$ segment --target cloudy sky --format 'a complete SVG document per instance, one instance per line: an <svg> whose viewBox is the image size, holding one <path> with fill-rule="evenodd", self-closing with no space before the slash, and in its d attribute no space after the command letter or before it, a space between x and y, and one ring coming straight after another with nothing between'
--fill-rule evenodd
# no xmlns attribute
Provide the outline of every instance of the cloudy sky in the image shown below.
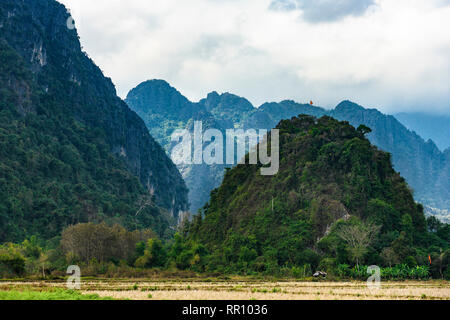
<svg viewBox="0 0 450 320"><path fill-rule="evenodd" d="M114 82L121 97L142 81L155 78L166 80L193 101L198 101L211 91L230 92L246 97L257 107L263 102L291 99L301 102L312 101L330 109L346 98L368 107L375 107L387 113L418 110L450 114L450 0L167 0L59 0L72 9L84 49Z"/></svg>

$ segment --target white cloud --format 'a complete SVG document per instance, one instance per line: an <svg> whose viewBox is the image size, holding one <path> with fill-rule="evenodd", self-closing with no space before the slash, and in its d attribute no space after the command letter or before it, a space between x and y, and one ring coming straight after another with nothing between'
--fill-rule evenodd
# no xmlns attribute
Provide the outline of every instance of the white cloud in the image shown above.
<svg viewBox="0 0 450 320"><path fill-rule="evenodd" d="M198 100L212 90L232 92L246 97L256 105L269 101L292 99L302 102L312 100L321 105L332 107L342 100L350 99L368 107L376 107L386 112L420 109L450 113L450 6L445 5L448 0L379 0L364 13L347 15L344 19L330 23L310 23L296 10L273 11L268 9L273 0L193 0L187 1L165 0L60 0L70 7L75 6L74 13L84 48L94 60L116 84L120 95L124 97L129 90L144 80L155 78L165 79L191 99Z"/></svg>
<svg viewBox="0 0 450 320"><path fill-rule="evenodd" d="M273 0L269 7L271 10L282 11L302 10L302 18L309 22L315 23L326 22L332 22L340 20L348 16L359 16L364 14L370 7L375 5L374 0Z"/></svg>

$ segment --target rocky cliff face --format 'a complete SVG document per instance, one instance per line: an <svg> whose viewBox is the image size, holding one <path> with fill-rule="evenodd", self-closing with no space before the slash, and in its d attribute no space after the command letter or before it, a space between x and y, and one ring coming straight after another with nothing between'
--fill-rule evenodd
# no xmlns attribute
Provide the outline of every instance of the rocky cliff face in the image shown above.
<svg viewBox="0 0 450 320"><path fill-rule="evenodd" d="M167 150L170 144L170 139L171 135L175 129L180 129L185 127L189 120L199 116L199 113L205 112L206 110L192 103L174 88L170 86L167 82L160 80L151 80L141 84L129 92L125 101L144 121L153 137Z"/></svg>
<svg viewBox="0 0 450 320"><path fill-rule="evenodd" d="M187 189L176 167L166 155L164 151L150 135L143 122L116 94L115 88L110 79L104 77L101 71L81 48L76 30L68 27L69 14L64 6L53 0L3 0L0 4L0 36L2 43L2 63L4 68L8 68L9 75L2 78L2 98L3 102L2 111L8 108L22 117L30 116L55 120L62 130L70 130L73 123L84 128L83 134L92 134L89 143L94 147L105 143L108 152L125 165L127 171L139 179L140 183L153 195L156 205L172 213L173 217L177 218L180 212L188 211ZM83 157L87 151L78 149L78 153ZM18 117L16 121L24 121L27 119ZM115 182L120 190L120 181ZM10 68L15 65L21 65L15 69ZM14 99L5 99L14 95ZM59 131L55 129L54 135Z"/></svg>
<svg viewBox="0 0 450 320"><path fill-rule="evenodd" d="M164 146L167 153L170 154L174 146L171 142L171 135L177 129L186 129L193 134L195 121L201 121L203 125L203 131L212 128L224 131L221 121L217 119L209 110L214 110L218 112L220 109L221 96L209 95L208 102L204 101L201 103L192 103L178 91L166 82L161 80L151 80L140 84L127 95L126 101L132 110L134 110L145 122L151 134ZM208 201L210 192L220 185L226 165L188 164L179 164L178 168L187 184L189 191L189 199L191 212L195 213Z"/></svg>
<svg viewBox="0 0 450 320"><path fill-rule="evenodd" d="M205 107L208 112L210 112L223 128L231 128L240 127L239 124L244 122L255 109L253 105L246 99L229 93L225 93L220 95L216 92L208 94L207 98L200 101L199 104Z"/></svg>

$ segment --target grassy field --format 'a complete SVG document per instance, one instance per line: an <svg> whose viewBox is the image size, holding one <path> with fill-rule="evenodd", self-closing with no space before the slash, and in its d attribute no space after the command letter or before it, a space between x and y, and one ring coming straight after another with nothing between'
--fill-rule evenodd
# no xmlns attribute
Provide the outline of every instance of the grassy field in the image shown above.
<svg viewBox="0 0 450 320"><path fill-rule="evenodd" d="M30 288L22 288L18 290L10 290L0 291L0 300L109 300L113 298L109 297L101 297L97 294L83 294L77 291L61 289L50 289L40 291L36 289Z"/></svg>
<svg viewBox="0 0 450 320"><path fill-rule="evenodd" d="M24 300L28 299L39 300L64 300L97 299L106 298L140 300L450 300L450 283L446 281L433 281L419 282L415 281L395 282L382 282L381 289L368 289L365 282L297 282L293 281L279 282L254 281L250 280L228 280L224 281L207 279L209 280L83 280L81 291L77 292L65 290L65 283L61 281L57 282L45 281L28 282L0 281L0 299Z"/></svg>

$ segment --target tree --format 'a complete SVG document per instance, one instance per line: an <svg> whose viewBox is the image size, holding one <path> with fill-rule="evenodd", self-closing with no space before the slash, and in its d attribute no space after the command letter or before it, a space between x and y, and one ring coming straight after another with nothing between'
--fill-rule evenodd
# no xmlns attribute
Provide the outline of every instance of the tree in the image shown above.
<svg viewBox="0 0 450 320"><path fill-rule="evenodd" d="M12 244L8 243L10 244L0 245L0 277L8 277L18 275L22 275L25 271L25 264L26 260L18 248Z"/></svg>
<svg viewBox="0 0 450 320"><path fill-rule="evenodd" d="M429 218L428 216L427 223L429 232L435 233L440 229L443 224L434 216L430 216Z"/></svg>
<svg viewBox="0 0 450 320"><path fill-rule="evenodd" d="M390 266L388 267L393 267L391 266L397 264L400 262L398 256L394 250L393 248L389 247L382 249L381 255L382 259Z"/></svg>
<svg viewBox="0 0 450 320"><path fill-rule="evenodd" d="M167 258L167 253L162 243L159 239L150 239L147 241L147 245L143 255L136 260L135 265L138 267L143 268L162 267L166 264Z"/></svg>
<svg viewBox="0 0 450 320"><path fill-rule="evenodd" d="M365 223L363 222L352 224L341 227L342 228L337 231L337 235L348 245L350 254L356 263L359 270L359 263L360 261L368 251L368 247L372 244L379 232L381 227L370 222Z"/></svg>
<svg viewBox="0 0 450 320"><path fill-rule="evenodd" d="M39 266L42 270L42 277L45 278L46 276L45 270L51 267L50 260L49 262L49 257L47 254L43 253L42 253L39 258L38 261Z"/></svg>
<svg viewBox="0 0 450 320"><path fill-rule="evenodd" d="M441 248L439 253L434 253L432 256L432 267L439 272L439 276L443 279L444 279L444 272L447 267L448 267L450 256L450 249L445 251L444 252Z"/></svg>
<svg viewBox="0 0 450 320"><path fill-rule="evenodd" d="M397 239L392 242L391 246L395 253L398 257L401 262L405 261L406 258L415 254L415 252L412 246L412 237L407 234L406 232L402 231L398 237Z"/></svg>
<svg viewBox="0 0 450 320"><path fill-rule="evenodd" d="M94 259L101 263L111 261L124 260L128 260L136 253L136 246L139 242L146 241L151 238L156 238L156 235L150 230L132 231L127 231L124 227L117 225L110 227L104 223L98 225L91 223L81 224L69 227L63 231L61 239L61 245L64 253L70 257L76 258L76 260L88 263Z"/></svg>
<svg viewBox="0 0 450 320"><path fill-rule="evenodd" d="M362 124L358 127L357 131L363 134L364 135L365 135L372 132L372 129Z"/></svg>
<svg viewBox="0 0 450 320"><path fill-rule="evenodd" d="M385 233L391 231L399 229L401 224L401 219L400 215L397 210L395 210L393 206L380 199L371 199L368 203L366 211L364 217L365 217L374 223L382 226L381 233Z"/></svg>
<svg viewBox="0 0 450 320"><path fill-rule="evenodd" d="M412 242L414 228L413 223L412 217L408 214L406 214L402 216L401 227L402 230L410 240Z"/></svg>

